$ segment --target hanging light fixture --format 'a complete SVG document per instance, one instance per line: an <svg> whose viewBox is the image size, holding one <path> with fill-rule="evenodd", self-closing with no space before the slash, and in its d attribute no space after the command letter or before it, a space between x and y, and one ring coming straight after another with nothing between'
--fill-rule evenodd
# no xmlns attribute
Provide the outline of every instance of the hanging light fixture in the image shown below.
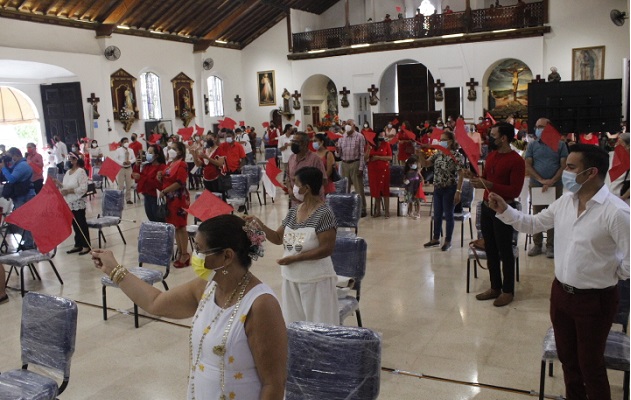
<svg viewBox="0 0 631 400"><path fill-rule="evenodd" d="M436 10L434 5L428 0L423 0L420 5L418 9L421 14L425 16L431 16L435 11Z"/></svg>
<svg viewBox="0 0 631 400"><path fill-rule="evenodd" d="M4 86L0 86L0 124L18 124L34 122L38 119L33 107L25 95L19 90Z"/></svg>

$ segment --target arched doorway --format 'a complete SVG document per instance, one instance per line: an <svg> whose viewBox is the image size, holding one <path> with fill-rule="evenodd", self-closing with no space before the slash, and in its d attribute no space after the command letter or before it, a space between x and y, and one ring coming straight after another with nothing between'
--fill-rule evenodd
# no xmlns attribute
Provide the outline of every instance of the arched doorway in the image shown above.
<svg viewBox="0 0 631 400"><path fill-rule="evenodd" d="M504 119L513 116L517 118L526 118L528 107L528 84L532 81L533 77L531 69L522 60L511 58L497 61L488 68L484 75L485 108L497 119Z"/></svg>
<svg viewBox="0 0 631 400"><path fill-rule="evenodd" d="M28 142L35 143L40 153L44 145L40 127L39 114L32 99L22 91L12 86L0 86L0 136L1 138L0 143L5 145L6 149L14 146L24 152Z"/></svg>
<svg viewBox="0 0 631 400"><path fill-rule="evenodd" d="M319 131L323 131L336 122L339 108L337 88L335 84L327 75L317 74L306 79L301 88L302 98L303 112L305 123L313 125L315 130Z"/></svg>

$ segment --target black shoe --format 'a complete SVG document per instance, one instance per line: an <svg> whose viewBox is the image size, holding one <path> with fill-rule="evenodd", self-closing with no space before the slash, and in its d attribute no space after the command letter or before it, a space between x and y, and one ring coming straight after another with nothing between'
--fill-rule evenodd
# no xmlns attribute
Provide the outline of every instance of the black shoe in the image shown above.
<svg viewBox="0 0 631 400"><path fill-rule="evenodd" d="M445 242L441 248L441 251L447 251L451 249L451 247L452 247L450 242Z"/></svg>
<svg viewBox="0 0 631 400"><path fill-rule="evenodd" d="M84 255L90 253L91 250L89 248L86 250L84 250L78 253L78 255Z"/></svg>
<svg viewBox="0 0 631 400"><path fill-rule="evenodd" d="M128 206L129 205L132 205L134 203L131 201L127 201Z"/></svg>
<svg viewBox="0 0 631 400"><path fill-rule="evenodd" d="M65 253L70 254L77 253L83 250L82 249L81 247L80 247L75 247Z"/></svg>
<svg viewBox="0 0 631 400"><path fill-rule="evenodd" d="M9 301L9 299L8 294L3 295L5 296L0 297L0 304L4 303L8 301Z"/></svg>
<svg viewBox="0 0 631 400"><path fill-rule="evenodd" d="M426 243L423 245L425 248L436 247L440 246L440 242L437 240L430 240L430 241Z"/></svg>
<svg viewBox="0 0 631 400"><path fill-rule="evenodd" d="M363 218L367 216L367 215L366 211L362 211L361 213L361 217Z"/></svg>

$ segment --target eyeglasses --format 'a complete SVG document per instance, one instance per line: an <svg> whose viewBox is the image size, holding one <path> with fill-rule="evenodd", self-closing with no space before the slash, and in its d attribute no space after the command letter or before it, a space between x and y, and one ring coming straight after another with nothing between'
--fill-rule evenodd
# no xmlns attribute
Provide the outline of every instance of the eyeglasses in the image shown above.
<svg viewBox="0 0 631 400"><path fill-rule="evenodd" d="M203 251L199 250L199 246L196 244L194 244L193 249L196 252L200 254L207 255L213 255L225 249L219 248L215 248Z"/></svg>

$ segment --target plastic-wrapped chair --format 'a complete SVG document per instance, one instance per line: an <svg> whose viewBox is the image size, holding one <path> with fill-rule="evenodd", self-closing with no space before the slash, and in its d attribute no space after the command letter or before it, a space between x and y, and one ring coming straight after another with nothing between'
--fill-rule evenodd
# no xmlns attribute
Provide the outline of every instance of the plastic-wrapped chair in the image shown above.
<svg viewBox="0 0 631 400"><path fill-rule="evenodd" d="M362 237L337 237L334 250L331 256L334 268L337 275L348 277L353 279L354 283L350 289L356 291L355 296L347 295L342 299L338 299L340 318L340 325L343 325L344 319L355 311L357 320L358 326L362 327L361 313L360 315L359 304L361 288L361 282L365 276L367 255L367 243Z"/></svg>
<svg viewBox="0 0 631 400"><path fill-rule="evenodd" d="M255 140L255 149L252 150L254 151L258 150L259 153L262 153L262 147L263 149L262 141L263 143L262 138L258 137L256 137Z"/></svg>
<svg viewBox="0 0 631 400"><path fill-rule="evenodd" d="M620 300L614 322L622 325L623 332L610 331L608 335L604 355L606 368L624 372L623 395L623 400L629 399L630 359L630 343L629 338L626 333L630 310L629 305L629 279L618 281L618 290L620 294ZM549 376L553 377L553 361L558 358L553 327L549 327L543 341L543 353L541 362L539 400L544 400L546 362L549 363Z"/></svg>
<svg viewBox="0 0 631 400"><path fill-rule="evenodd" d="M230 176L232 184L232 188L226 192L226 202L231 205L236 209L240 207L244 207L245 214L249 213L247 208L248 204L248 194L249 190L248 181L248 177L245 175L234 174Z"/></svg>
<svg viewBox="0 0 631 400"><path fill-rule="evenodd" d="M242 173L248 177L248 188L249 204L252 205L252 193L256 193L260 205L263 204L261 200L260 193L259 189L262 176L262 171L260 167L256 165L245 165L242 169Z"/></svg>
<svg viewBox="0 0 631 400"><path fill-rule="evenodd" d="M102 208L102 214L97 215L97 218L88 219L87 224L89 228L98 229L98 247L101 248L101 239L106 243L105 235L103 234L102 229L106 227L116 226L124 244L126 245L125 239L119 225L121 221L125 202L124 199L124 195L122 190L107 189L103 191Z"/></svg>
<svg viewBox="0 0 631 400"><path fill-rule="evenodd" d="M24 280L25 276L24 269L27 266L33 279L42 280L35 266L36 263L44 262L48 262L52 268L61 285L65 284L64 283L52 260L56 253L56 249L48 253L43 254L36 249L30 249L0 256L0 263L11 267L5 282L8 282L14 270L20 277L20 291L23 298L27 292L24 287Z"/></svg>
<svg viewBox="0 0 631 400"><path fill-rule="evenodd" d="M258 161L256 165L260 165L264 166L270 158L276 159L276 163L278 166L278 149L276 148L265 148L264 153L264 160Z"/></svg>
<svg viewBox="0 0 631 400"><path fill-rule="evenodd" d="M288 374L285 395L285 400L370 400L378 398L380 387L381 353L381 337L375 332L365 328L336 326L306 322L293 322L288 327Z"/></svg>
<svg viewBox="0 0 631 400"><path fill-rule="evenodd" d="M139 267L129 268L129 272L145 282L151 285L161 282L166 290L169 289L165 280L168 276L170 271L170 265L173 254L173 246L175 235L175 229L173 225L159 222L143 222L140 228L138 242L138 257ZM108 276L101 277L102 291L102 297L103 319L107 321L107 303L106 288L109 287L119 288ZM163 274L161 271L142 267L143 263L161 266L167 268ZM138 315L138 307L134 302L134 317L135 327L139 328Z"/></svg>
<svg viewBox="0 0 631 400"><path fill-rule="evenodd" d="M470 274L471 264L473 261L474 278L477 278L477 259L482 260L486 260L486 254L484 250L474 250L470 248L468 250L466 282L466 292L470 293ZM519 231L513 230L512 248L515 261L515 278L518 283L520 279L519 274L519 256L518 239ZM475 224L477 232L477 238L482 239L483 238L481 230L481 208L482 202L479 202L476 207L476 220ZM521 204L517 201L516 204L515 209L521 210Z"/></svg>
<svg viewBox="0 0 631 400"><path fill-rule="evenodd" d="M338 228L354 228L355 234L358 232L358 226L361 215L361 200L359 194L355 193L345 194L336 194L330 193L325 200L327 205L330 207L334 214L336 219Z"/></svg>
<svg viewBox="0 0 631 400"><path fill-rule="evenodd" d="M68 299L37 293L29 293L23 298L20 342L21 346L22 369L11 370L0 375L0 398L4 400L36 400L54 399L65 390L69 382L71 359L75 349L78 308L75 302ZM61 385L54 379L28 370L29 364L60 372L64 375Z"/></svg>
<svg viewBox="0 0 631 400"><path fill-rule="evenodd" d="M335 188L335 193L340 194L345 194L349 193L348 188L349 187L347 178L342 178L336 182L334 182Z"/></svg>
<svg viewBox="0 0 631 400"><path fill-rule="evenodd" d="M400 207L401 203L405 202L404 198L405 190L404 186L405 175L404 170L404 166L394 165L390 165L390 197L397 197L397 216L401 216Z"/></svg>

